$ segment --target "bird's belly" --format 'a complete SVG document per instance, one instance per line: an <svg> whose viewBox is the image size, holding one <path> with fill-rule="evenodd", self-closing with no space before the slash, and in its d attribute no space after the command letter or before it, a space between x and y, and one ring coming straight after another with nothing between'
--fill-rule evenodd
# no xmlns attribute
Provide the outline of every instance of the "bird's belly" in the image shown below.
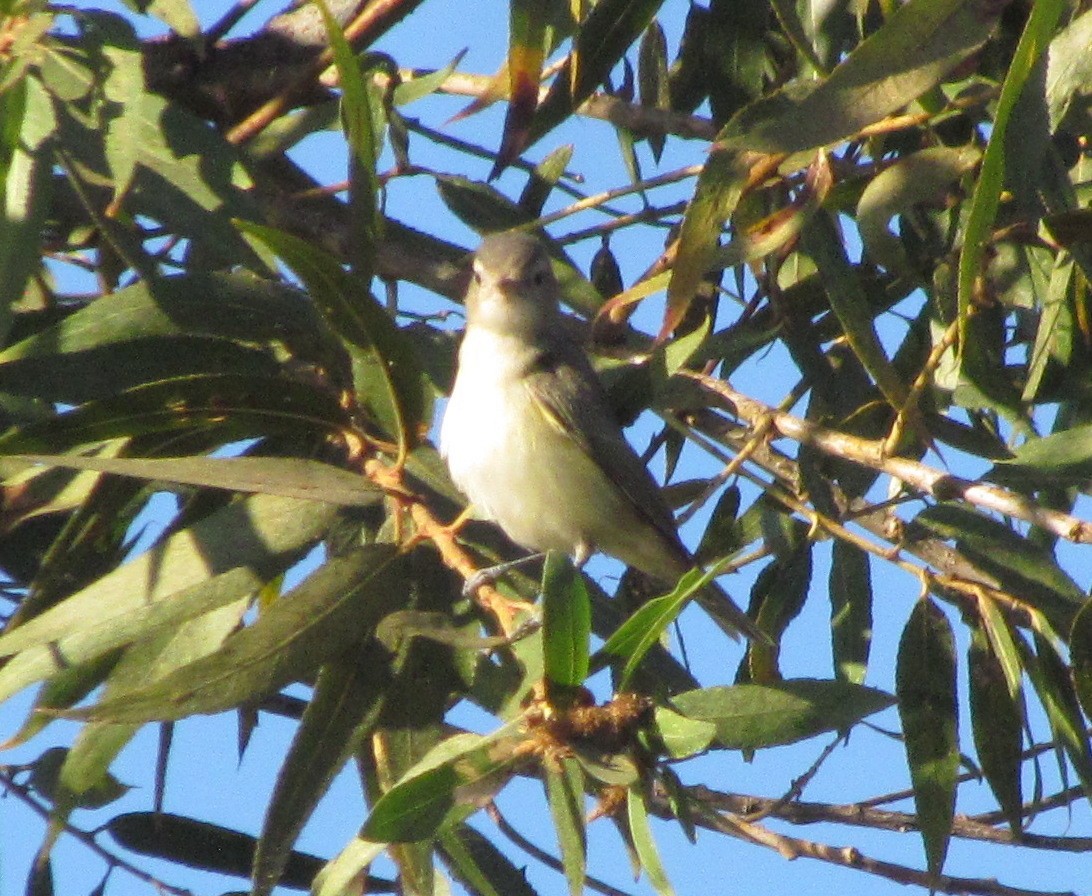
<svg viewBox="0 0 1092 896"><path fill-rule="evenodd" d="M454 481L481 513L496 522L516 543L535 551L560 550L574 554L584 536L573 519L572 498L590 484L581 482L579 458L574 457L575 445L570 445L567 438L553 430L527 396L521 385L510 391L481 389L467 396L454 395L447 411L441 445Z"/></svg>

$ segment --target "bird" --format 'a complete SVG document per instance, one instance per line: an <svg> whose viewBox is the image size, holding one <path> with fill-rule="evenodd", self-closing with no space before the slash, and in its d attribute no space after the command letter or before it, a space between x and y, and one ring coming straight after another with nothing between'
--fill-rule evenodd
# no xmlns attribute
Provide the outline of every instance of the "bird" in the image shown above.
<svg viewBox="0 0 1092 896"><path fill-rule="evenodd" d="M513 542L533 552L563 551L580 567L597 551L611 556L670 587L695 565L656 482L625 437L587 355L566 326L560 306L561 291L543 241L522 231L510 231L486 236L475 254L466 301L466 326L458 354L457 372L441 425L440 449L453 481L479 513L495 522ZM729 633L769 640L722 590L715 596L703 591L698 598Z"/></svg>

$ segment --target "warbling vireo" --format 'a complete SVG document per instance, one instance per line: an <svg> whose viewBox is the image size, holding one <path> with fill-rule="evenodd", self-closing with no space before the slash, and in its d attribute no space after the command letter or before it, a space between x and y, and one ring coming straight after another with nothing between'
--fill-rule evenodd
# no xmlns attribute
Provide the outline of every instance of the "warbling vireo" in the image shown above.
<svg viewBox="0 0 1092 896"><path fill-rule="evenodd" d="M679 538L673 517L651 475L625 439L585 353L566 332L559 307L560 291L543 244L527 234L512 232L486 237L478 250L466 302L467 320L454 386L442 423L440 445L453 479L477 509L497 523L514 542L533 551L564 550L580 565L599 550L670 586L695 564ZM715 616L727 630L738 629L753 637L766 638L722 592L719 597L700 596L701 604L716 603Z"/></svg>

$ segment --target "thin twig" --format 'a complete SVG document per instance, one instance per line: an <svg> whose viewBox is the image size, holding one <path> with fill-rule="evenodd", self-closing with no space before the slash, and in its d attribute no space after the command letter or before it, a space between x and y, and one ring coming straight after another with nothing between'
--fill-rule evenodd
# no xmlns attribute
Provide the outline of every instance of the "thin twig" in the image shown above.
<svg viewBox="0 0 1092 896"><path fill-rule="evenodd" d="M968 480L933 468L908 458L887 456L883 441L868 440L825 428L789 414L778 411L735 390L727 382L696 372L680 370L679 375L692 379L730 403L740 418L756 425L768 419L777 433L839 459L851 461L889 475L938 500L956 499L1030 523L1074 543L1092 543L1092 523L1062 512L1044 507L1020 494L998 486Z"/></svg>
<svg viewBox="0 0 1092 896"><path fill-rule="evenodd" d="M557 857L539 847L527 839L507 821L495 804L490 804L487 808L488 815L497 825L502 834L507 837L517 846L543 864L560 873L564 873L563 865ZM631 896L625 891L621 890L593 877L589 876L585 878L586 888L602 893L606 896Z"/></svg>
<svg viewBox="0 0 1092 896"><path fill-rule="evenodd" d="M163 892L177 896L192 896L192 891L166 883L155 876L111 852L96 841L94 833L75 827L66 820L62 827L63 831L71 836L97 855L110 867L122 870ZM49 808L41 803L33 796L28 788L15 781L10 766L0 766L0 784L7 790L38 815L48 824L55 820Z"/></svg>

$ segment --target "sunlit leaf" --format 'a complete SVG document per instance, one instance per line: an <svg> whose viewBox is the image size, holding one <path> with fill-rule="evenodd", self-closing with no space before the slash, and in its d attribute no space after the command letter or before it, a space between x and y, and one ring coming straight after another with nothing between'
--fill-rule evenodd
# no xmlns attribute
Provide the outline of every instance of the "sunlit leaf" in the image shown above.
<svg viewBox="0 0 1092 896"><path fill-rule="evenodd" d="M561 760L559 768L545 768L545 779L547 799L556 832L566 879L571 896L581 896L585 891L586 863L586 837L584 813L584 776L579 763L570 757Z"/></svg>
<svg viewBox="0 0 1092 896"><path fill-rule="evenodd" d="M543 574L543 639L547 685L554 685L562 691L582 686L589 670L589 639L591 631L591 612L590 601L582 577L568 558L557 552L551 552L547 558Z"/></svg>
<svg viewBox="0 0 1092 896"><path fill-rule="evenodd" d="M671 700L674 708L689 719L710 722L715 725L717 744L728 749L755 749L796 742L827 731L847 729L862 718L893 705L894 699L884 692L846 682L805 679L791 679L772 684L749 684L711 687L678 695Z"/></svg>

